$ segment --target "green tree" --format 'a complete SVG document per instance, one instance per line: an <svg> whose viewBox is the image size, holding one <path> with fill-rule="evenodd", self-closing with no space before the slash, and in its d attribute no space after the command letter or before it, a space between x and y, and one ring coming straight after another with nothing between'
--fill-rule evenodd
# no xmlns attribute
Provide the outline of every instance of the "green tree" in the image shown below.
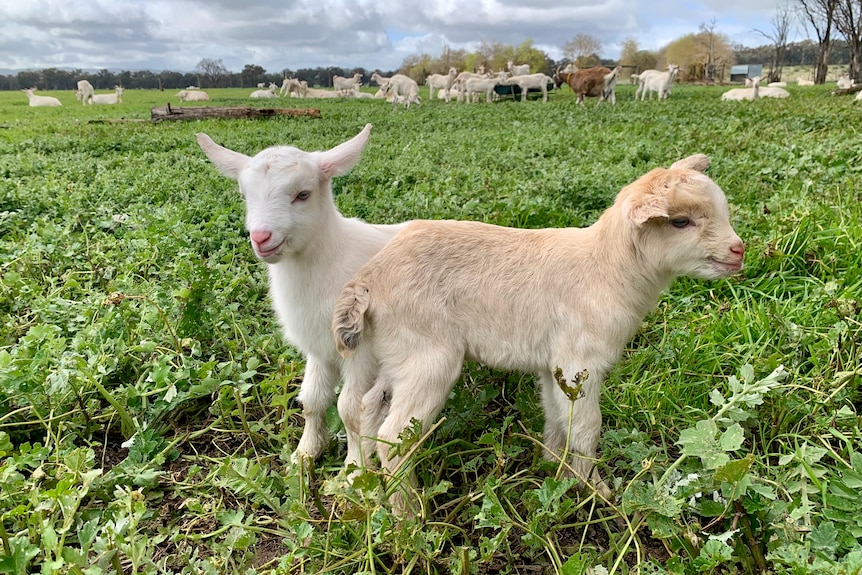
<svg viewBox="0 0 862 575"><path fill-rule="evenodd" d="M241 87L253 87L260 83L265 81L266 70L259 65L247 64L245 66L240 74L241 82Z"/></svg>

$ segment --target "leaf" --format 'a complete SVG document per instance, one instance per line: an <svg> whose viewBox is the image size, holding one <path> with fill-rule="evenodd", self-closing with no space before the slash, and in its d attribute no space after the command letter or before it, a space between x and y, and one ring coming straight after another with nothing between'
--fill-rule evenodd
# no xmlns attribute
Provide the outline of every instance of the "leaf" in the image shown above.
<svg viewBox="0 0 862 575"><path fill-rule="evenodd" d="M677 444L682 445L682 454L699 457L702 463L706 469L715 469L727 463L731 459L720 447L716 437L718 430L716 423L711 420L699 420L694 428L689 428L682 431Z"/></svg>
<svg viewBox="0 0 862 575"><path fill-rule="evenodd" d="M731 451L736 451L740 449L742 445L744 437L743 428L737 423L735 423L723 432L719 440L719 447L726 452Z"/></svg>
<svg viewBox="0 0 862 575"><path fill-rule="evenodd" d="M838 530L833 522L827 521L820 524L808 534L806 540L810 545L812 550L823 554L829 557L833 557L838 548Z"/></svg>

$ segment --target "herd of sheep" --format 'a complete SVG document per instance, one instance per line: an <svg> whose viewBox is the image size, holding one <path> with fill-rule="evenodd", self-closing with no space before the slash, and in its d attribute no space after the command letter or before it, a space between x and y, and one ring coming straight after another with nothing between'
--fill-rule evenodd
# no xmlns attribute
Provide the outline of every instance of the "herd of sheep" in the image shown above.
<svg viewBox="0 0 862 575"><path fill-rule="evenodd" d="M460 72L454 67L446 74L430 74L425 81L431 99L437 98L446 101L475 102L484 94L486 103L499 97L501 87L513 95L519 92L523 102L529 92L541 92L543 102L547 102L548 90L568 85L581 105L586 97L596 97L601 101L616 102L615 87L620 68L609 69L605 67L578 69L571 65L557 71L553 78L541 73L531 73L529 64L518 65L509 60L506 70L495 73L486 72L482 69L476 72ZM375 94L361 91L363 74L357 73L350 77L332 76L332 89L312 88L296 78L284 78L280 87L272 81L267 88L262 82L248 97L256 99L278 98L284 96L303 98L380 98L408 107L412 104L420 105L419 86L415 80L401 73L386 78L375 71L370 79L380 87ZM634 99L644 100L654 92L661 101L670 95L679 67L671 64L664 70L649 70L630 76L638 84ZM721 100L752 100L765 97L784 98L789 96L785 82L773 82L766 86L760 86L760 77L747 79L745 88L730 89L722 94ZM80 80L75 97L84 104L116 104L122 101L123 89L119 86L110 94L95 94L93 87L87 80ZM35 95L35 88L24 89L31 107L63 105L56 97ZM183 102L210 100L209 95L198 87L190 86L175 95ZM847 75L838 78L838 89L848 89L855 86ZM811 81L799 77L796 82L801 86L814 85ZM862 101L862 90L854 98Z"/></svg>

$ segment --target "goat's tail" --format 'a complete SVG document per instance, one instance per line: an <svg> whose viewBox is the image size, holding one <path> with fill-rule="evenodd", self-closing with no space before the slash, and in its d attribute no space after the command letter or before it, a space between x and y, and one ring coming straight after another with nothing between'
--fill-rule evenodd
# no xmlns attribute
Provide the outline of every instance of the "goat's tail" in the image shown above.
<svg viewBox="0 0 862 575"><path fill-rule="evenodd" d="M343 357L348 357L358 346L361 334L364 327L364 317L371 301L369 289L363 284L355 282L350 282L344 288L334 307L332 329L338 353Z"/></svg>

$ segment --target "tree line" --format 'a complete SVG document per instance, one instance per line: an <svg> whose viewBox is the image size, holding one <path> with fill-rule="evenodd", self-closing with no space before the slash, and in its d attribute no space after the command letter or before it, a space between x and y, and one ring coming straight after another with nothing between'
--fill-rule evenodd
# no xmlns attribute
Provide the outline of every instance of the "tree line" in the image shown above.
<svg viewBox="0 0 862 575"><path fill-rule="evenodd" d="M44 91L76 90L78 80L88 80L96 90L112 90L116 85L129 89L178 90L193 86L208 88L232 87L251 88L272 82L280 85L283 78L291 77L306 81L310 86L331 87L334 75L348 77L360 72L367 83L374 71L386 77L398 73L407 74L422 85L429 74L446 74L451 66L461 70L506 70L509 61L530 65L532 71L553 75L555 70L571 62L580 68L600 65L625 67L627 73L636 73L646 69L662 68L669 63L680 65L680 79L687 81L724 81L735 63L767 65L770 82L780 80L782 66L815 66L815 81L824 82L828 65L849 65L851 76L856 78L862 70L852 42L831 36L823 53L825 31L818 32L818 39L787 42L787 31L792 13L779 9L769 31L758 31L772 43L752 48L739 45L731 46L726 36L717 32L715 22L701 24L698 33L685 35L657 51L640 50L635 39L626 39L619 61L604 59L598 55L602 47L600 40L587 34L578 34L563 46L563 59L556 61L534 46L531 38L516 46L484 42L474 51L445 48L439 56L424 54L408 56L397 70L331 67L307 68L269 72L259 65L248 64L239 72L230 72L220 59L203 58L192 72L112 71L105 69L95 72L51 68L21 71L15 74L0 75L0 90L15 90L36 87ZM860 0L795 0L801 3L819 3L860 2ZM862 39L857 48L862 49Z"/></svg>

